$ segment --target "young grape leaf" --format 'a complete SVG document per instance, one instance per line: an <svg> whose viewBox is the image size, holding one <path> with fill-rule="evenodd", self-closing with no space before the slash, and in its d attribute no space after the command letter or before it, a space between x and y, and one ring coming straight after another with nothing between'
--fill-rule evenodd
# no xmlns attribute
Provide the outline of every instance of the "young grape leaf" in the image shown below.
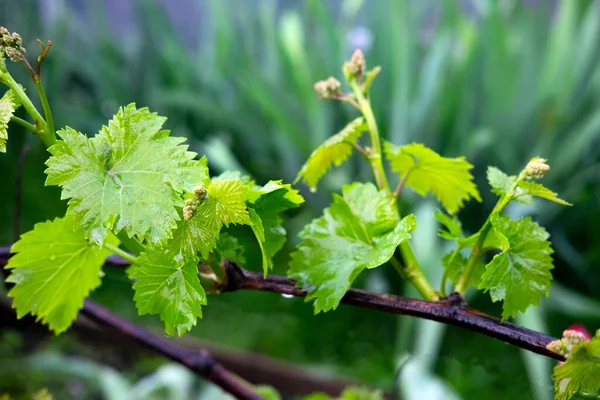
<svg viewBox="0 0 600 400"><path fill-rule="evenodd" d="M364 388L356 387L347 387L339 397L334 398L327 395L323 393L315 393L304 397L304 400L383 400L384 398L383 394L381 390L373 390Z"/></svg>
<svg viewBox="0 0 600 400"><path fill-rule="evenodd" d="M456 284L457 283L465 268L467 263L467 258L459 252L452 258L454 252L450 252L442 258L442 264L446 270L449 279ZM485 264L479 259L475 264L470 275L469 285L474 287L478 285L485 270Z"/></svg>
<svg viewBox="0 0 600 400"><path fill-rule="evenodd" d="M487 178L489 183L492 188L492 192L497 195L501 197L505 195L510 189L517 177L507 175L496 167L489 166L487 170Z"/></svg>
<svg viewBox="0 0 600 400"><path fill-rule="evenodd" d="M0 100L0 152L6 152L6 143L8 139L8 124L15 111L19 107L20 103L12 90L7 90L4 94Z"/></svg>
<svg viewBox="0 0 600 400"><path fill-rule="evenodd" d="M324 143L313 152L298 174L294 182L297 183L301 178L307 184L312 191L316 191L316 185L323 175L328 171L332 164L339 166L349 157L353 150L353 146L366 128L363 117L359 117L348 124L343 130L327 139Z"/></svg>
<svg viewBox="0 0 600 400"><path fill-rule="evenodd" d="M272 268L273 264L272 258L283 246L286 240L286 231L281 225L283 221L279 214L289 209L297 207L305 201L301 195L288 184L284 184L280 181L271 181L262 187L252 189L248 197L250 209L254 211L256 215L250 214L253 221L253 231L259 242L262 253L263 263L263 270L265 274Z"/></svg>
<svg viewBox="0 0 600 400"><path fill-rule="evenodd" d="M13 270L7 281L15 284L8 294L14 298L13 304L19 318L28 313L35 315L52 330L57 334L66 330L71 324L82 307L85 297L101 283L101 268L110 251L100 248L94 243L88 243L82 230L73 230L74 223L71 215L34 225L33 230L22 235L20 240L15 243L11 250L15 255L10 258L6 268Z"/></svg>
<svg viewBox="0 0 600 400"><path fill-rule="evenodd" d="M493 249L505 250L510 247L508 239L503 235L499 232L492 228L487 234L484 241L482 245L482 249L487 251ZM470 248L474 247L478 240L481 232L477 232L465 238L460 238L456 240L458 245L464 248Z"/></svg>
<svg viewBox="0 0 600 400"><path fill-rule="evenodd" d="M207 188L208 197L198 207L190 221L180 220L173 234L173 239L168 242L166 246L174 251L176 260L194 260L199 252L205 260L216 245L222 227L231 224L251 224L246 203L248 188L241 180L213 178Z"/></svg>
<svg viewBox="0 0 600 400"><path fill-rule="evenodd" d="M252 222L250 226L259 244L261 250L262 262L265 277L270 267L270 260L267 254L265 232L263 223L260 217L254 209L250 208L249 210L250 218Z"/></svg>
<svg viewBox="0 0 600 400"><path fill-rule="evenodd" d="M48 149L52 155L47 162L47 185L57 185L63 188L62 199L69 199L68 214L73 216L77 224L81 225L87 235L99 244L103 243L110 230L118 231L125 229L129 235L156 244L170 238L179 216L176 207L184 206L181 194L184 190L191 191L197 185L206 183L208 176L205 160L194 161L195 153L187 151L187 146L180 144L186 139L168 136L169 132L161 129L165 119L149 112L147 108L138 109L132 104L119 110L116 116L95 137L90 138L69 128L57 132L62 139Z"/></svg>
<svg viewBox="0 0 600 400"><path fill-rule="evenodd" d="M216 263L219 263L224 260L229 260L241 265L245 264L246 261L244 255L244 247L237 238L227 233L221 233L213 251L213 258Z"/></svg>
<svg viewBox="0 0 600 400"><path fill-rule="evenodd" d="M392 209L396 209L395 200L388 191L377 192L373 184L354 183L343 187L343 197L334 194L332 206L324 210L323 216L312 221L300 234L302 241L292 256L289 274L292 279L298 280L298 286L308 293L307 300L316 299L314 304L315 312L326 311L336 308L344 295L360 272L367 268L374 268L383 264L389 260L400 243L410 238L410 233L415 227L416 223L414 215L409 215L401 220L397 219L393 223L388 219L390 215L396 215ZM372 201L373 193L380 201ZM354 201L361 198L365 200L361 203ZM385 196L388 201L382 201Z"/></svg>
<svg viewBox="0 0 600 400"><path fill-rule="evenodd" d="M550 271L553 267L551 255L553 251L548 240L549 236L547 231L529 218L512 220L507 216L496 215L490 220L495 231L507 239L508 245L502 252L494 256L491 262L486 265L486 270L482 277L479 288L489 292L493 301L503 300L503 308L502 319L504 320L526 310L531 305L538 305L542 295L547 295L551 284L552 276Z"/></svg>
<svg viewBox="0 0 600 400"><path fill-rule="evenodd" d="M389 143L385 143L385 153L390 162L392 170L399 173L402 177L406 176L406 185L410 187L420 195L425 196L431 191L450 214L455 214L463 205L465 200L472 198L481 201L479 193L473 182L473 177L470 171L473 167L464 157L454 158L443 157L421 144L415 143L399 147Z"/></svg>
<svg viewBox="0 0 600 400"><path fill-rule="evenodd" d="M520 190L517 196L530 196L543 198L557 203L563 205L570 206L573 205L557 197L557 193L553 192L549 189L538 183L534 182L527 181L519 182L518 187Z"/></svg>
<svg viewBox="0 0 600 400"><path fill-rule="evenodd" d="M129 268L128 273L135 281L133 288L135 292L134 297L140 315L149 314L158 314L165 325L165 330L168 335L172 335L176 332L180 336L196 325L197 318L202 316L201 306L206 305L207 301L205 293L199 281L197 268L198 258L179 262L175 260L173 253L159 248L153 248L139 256L134 264Z"/></svg>
<svg viewBox="0 0 600 400"><path fill-rule="evenodd" d="M439 229L438 234L441 238L448 240L456 240L464 238L464 234L462 230L462 225L459 219L455 216L451 216L447 214L440 210L437 210L434 214L435 217L444 227Z"/></svg>
<svg viewBox="0 0 600 400"><path fill-rule="evenodd" d="M596 335L589 341L580 343L573 348L571 354L565 362L555 367L553 373L553 379L555 383L555 399L567 400L579 393L597 393L600 389L600 336Z"/></svg>

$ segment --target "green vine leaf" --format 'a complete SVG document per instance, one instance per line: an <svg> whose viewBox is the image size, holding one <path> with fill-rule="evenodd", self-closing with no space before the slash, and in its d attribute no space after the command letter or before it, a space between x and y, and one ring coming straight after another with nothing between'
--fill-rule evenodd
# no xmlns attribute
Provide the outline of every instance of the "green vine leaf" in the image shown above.
<svg viewBox="0 0 600 400"><path fill-rule="evenodd" d="M292 256L289 277L298 280L298 286L308 293L307 300L316 299L314 304L315 312L326 311L336 308L356 277L365 269L378 267L389 260L400 243L410 238L410 232L415 229L416 223L414 215L410 215L399 221L394 198L388 191L378 191L373 184L354 183L343 187L343 196L334 195L332 205L324 211L323 216L312 221L300 234L302 241ZM390 220L390 215L397 215L395 220ZM362 202L357 202L358 199L366 199Z"/></svg>
<svg viewBox="0 0 600 400"><path fill-rule="evenodd" d="M8 124L13 115L16 110L20 105L20 103L12 90L7 90L0 100L0 152L6 153L6 143L8 139Z"/></svg>
<svg viewBox="0 0 600 400"><path fill-rule="evenodd" d="M197 208L192 218L188 221L180 220L177 228L173 233L173 239L169 241L166 247L174 251L176 260L191 260L196 258L199 252L203 259L207 259L210 252L215 248L222 227L232 224L252 225L246 204L248 188L240 179L229 179L213 178L207 188L208 197Z"/></svg>
<svg viewBox="0 0 600 400"><path fill-rule="evenodd" d="M459 252L453 257L454 252L450 252L442 258L442 264L447 271L447 275L450 280L456 284L466 267L467 262L467 258ZM475 263L475 264L470 275L469 284L471 286L477 286L480 282L482 276L485 271L485 264L480 260Z"/></svg>
<svg viewBox="0 0 600 400"><path fill-rule="evenodd" d="M208 175L205 160L194 161L195 153L187 151L187 145L181 145L185 138L169 137L169 132L161 129L166 119L149 112L147 108L138 109L133 104L121 109L109 123L95 137L90 138L69 128L57 132L62 139L48 149L52 155L47 162L47 185L57 185L63 188L62 199L70 199L67 213L73 216L75 220L95 242L102 245L110 230L117 232L123 229L131 236L157 244L169 238L180 217L176 207L183 207L182 191L192 191L195 186L206 182Z"/></svg>
<svg viewBox="0 0 600 400"><path fill-rule="evenodd" d="M573 205L557 197L557 193L553 192L549 189L538 183L534 182L527 181L523 181L518 183L518 188L521 190L517 194L518 197L525 196L530 196L543 198L554 202L559 204L569 206Z"/></svg>
<svg viewBox="0 0 600 400"><path fill-rule="evenodd" d="M15 243L11 250L15 255L10 258L6 268L13 271L6 281L16 285L9 291L9 296L14 298L13 304L19 318L29 313L37 316L44 324L48 324L51 330L58 334L66 330L75 319L89 293L101 284L101 268L105 259L111 252L85 240L83 231L73 229L73 217L67 216L35 225L33 230L22 235L20 240Z"/></svg>
<svg viewBox="0 0 600 400"><path fill-rule="evenodd" d="M246 261L244 255L245 248L239 241L237 238L227 233L221 233L213 252L213 258L216 263L219 263L224 260L229 260L243 266Z"/></svg>
<svg viewBox="0 0 600 400"><path fill-rule="evenodd" d="M579 393L596 393L600 391L600 336L596 335L589 341L580 343L573 348L571 354L565 362L555 367L553 373L553 379L555 383L555 399L567 400Z"/></svg>
<svg viewBox="0 0 600 400"><path fill-rule="evenodd" d="M508 244L499 254L495 255L491 262L487 265L478 288L489 292L493 302L503 300L503 308L502 319L504 320L526 310L531 305L538 305L540 300L543 295L547 296L552 281L551 269L553 268L551 255L553 251L548 240L549 236L547 231L529 218L512 220L507 216L494 215L491 220L492 225L497 234L505 237Z"/></svg>
<svg viewBox="0 0 600 400"><path fill-rule="evenodd" d="M464 238L464 234L462 230L462 225L459 219L455 216L451 216L445 213L438 209L434 214L434 216L441 225L442 223L442 228L439 229L438 234L441 238L448 240L458 240Z"/></svg>
<svg viewBox="0 0 600 400"><path fill-rule="evenodd" d="M316 187L318 182L326 173L332 165L339 166L351 155L354 145L360 137L362 133L366 128L363 117L359 117L349 123L343 130L327 139L321 146L314 150L307 161L303 166L295 179L294 184L301 179L307 184L312 191L316 191Z"/></svg>
<svg viewBox="0 0 600 400"><path fill-rule="evenodd" d="M201 306L207 303L206 295L199 281L197 267L198 259L180 262L176 261L172 253L155 248L148 251L139 256L134 264L129 268L128 273L135 281L133 288L135 292L134 299L140 315L149 314L158 314L165 325L165 330L168 335L172 335L176 332L179 337L196 325L197 319L202 316Z"/></svg>
<svg viewBox="0 0 600 400"><path fill-rule="evenodd" d="M249 192L249 206L251 211L252 229L259 243L261 249L264 275L273 267L273 256L284 246L286 239L286 232L282 225L283 220L280 214L290 209L297 207L305 201L300 194L288 184L283 184L282 181L271 181L262 187L255 188Z"/></svg>
<svg viewBox="0 0 600 400"><path fill-rule="evenodd" d="M304 397L304 400L383 400L384 398L383 392L380 390L374 390L365 388L357 387L347 387L342 393L339 397L334 398L327 395L323 393L315 393Z"/></svg>
<svg viewBox="0 0 600 400"><path fill-rule="evenodd" d="M487 170L487 178L489 183L492 188L492 192L497 195L501 197L505 195L510 189L517 177L513 176L509 176L496 167L489 166Z"/></svg>
<svg viewBox="0 0 600 400"><path fill-rule="evenodd" d="M421 144L415 143L399 147L387 142L384 146L386 156L389 160L393 171L399 173L402 178L406 177L406 185L410 187L421 196L425 196L431 191L450 214L455 214L463 205L465 200L473 198L481 202L481 198L473 181L473 177L470 171L473 167L464 157L452 158L443 157Z"/></svg>

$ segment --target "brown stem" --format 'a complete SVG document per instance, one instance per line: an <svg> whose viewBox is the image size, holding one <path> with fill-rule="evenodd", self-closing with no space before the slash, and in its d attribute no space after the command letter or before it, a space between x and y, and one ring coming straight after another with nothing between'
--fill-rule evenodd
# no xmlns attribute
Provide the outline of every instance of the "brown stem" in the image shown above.
<svg viewBox="0 0 600 400"><path fill-rule="evenodd" d="M128 338L134 339L138 343L186 367L196 374L201 376L222 388L223 390L240 399L257 400L264 400L264 398L255 392L250 385L231 373L215 360L208 350L192 350L181 347L148 331L113 313L99 304L87 299L81 313L102 327L118 333Z"/></svg>
<svg viewBox="0 0 600 400"><path fill-rule="evenodd" d="M394 192L394 195L396 199L398 199L407 179L409 172L406 172L402 177L399 183Z"/></svg>
<svg viewBox="0 0 600 400"><path fill-rule="evenodd" d="M547 344L557 339L548 335L538 332L507 322L502 322L498 319L469 307L463 297L457 293L452 293L449 297L434 301L419 300L388 294L379 294L357 289L350 289L342 299L341 303L401 315L407 315L432 320L453 326L457 326L480 333L510 344L560 361L565 361L564 357L545 348ZM301 297L305 297L306 293L296 287L295 281L282 277L270 275L263 279L263 274L243 269L230 262L225 262L225 269L227 276L227 281L218 289L219 293L241 290L251 290L264 291ZM117 257L108 257L106 264L121 267L129 263ZM10 247L2 247L0 251L0 266L8 260Z"/></svg>
<svg viewBox="0 0 600 400"><path fill-rule="evenodd" d="M52 45L52 41L48 40L46 45L44 45L40 39L37 39L37 41L40 45L42 49L40 55L37 60L36 72L36 76L38 80L39 79L41 75L41 66L50 49Z"/></svg>
<svg viewBox="0 0 600 400"><path fill-rule="evenodd" d="M350 289L340 302L345 304L397 314L414 316L468 329L494 338L541 355L563 361L563 357L546 349L546 345L557 338L506 322L502 322L497 318L483 313L469 307L463 297L457 293L452 293L449 297L433 302L408 298L387 294L377 294L357 289ZM260 273L250 271L240 268L232 263L226 263L228 282L221 287L221 292L230 292L238 290L258 290L303 297L307 294L295 286L296 282L287 278L276 276L268 276L264 279Z"/></svg>

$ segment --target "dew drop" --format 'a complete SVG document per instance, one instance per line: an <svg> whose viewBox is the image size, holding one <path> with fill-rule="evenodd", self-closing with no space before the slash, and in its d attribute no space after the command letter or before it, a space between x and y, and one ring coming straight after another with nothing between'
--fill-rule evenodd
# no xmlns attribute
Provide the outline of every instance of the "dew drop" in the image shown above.
<svg viewBox="0 0 600 400"><path fill-rule="evenodd" d="M56 259L56 255L52 254L49 256L49 260L52 261L54 261Z"/></svg>
<svg viewBox="0 0 600 400"><path fill-rule="evenodd" d="M290 294L282 294L282 297L287 298L293 298L294 296Z"/></svg>

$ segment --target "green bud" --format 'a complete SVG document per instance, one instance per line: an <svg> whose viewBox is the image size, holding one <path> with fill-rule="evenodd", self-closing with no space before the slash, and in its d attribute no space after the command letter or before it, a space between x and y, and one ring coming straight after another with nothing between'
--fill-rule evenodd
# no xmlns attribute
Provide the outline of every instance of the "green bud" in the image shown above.
<svg viewBox="0 0 600 400"><path fill-rule="evenodd" d="M549 350L557 354L563 355L565 358L569 358L571 354L574 347L581 343L585 342L587 340L584 334L578 331L574 330L564 330L562 339L553 341L547 344L546 347Z"/></svg>
<svg viewBox="0 0 600 400"><path fill-rule="evenodd" d="M360 49L356 49L353 54L350 61L346 62L343 67L343 72L346 79L348 81L359 79L363 76L366 68L366 61L364 55Z"/></svg>
<svg viewBox="0 0 600 400"><path fill-rule="evenodd" d="M336 99L340 96L341 84L338 80L333 77L330 77L326 80L318 81L314 86L318 99Z"/></svg>
<svg viewBox="0 0 600 400"><path fill-rule="evenodd" d="M539 179L543 177L545 173L549 171L550 167L546 163L546 159L535 157L526 166L524 171L525 175L525 179Z"/></svg>
<svg viewBox="0 0 600 400"><path fill-rule="evenodd" d="M194 198L198 203L202 203L204 201L208 198L208 192L207 190L204 186L200 185L196 186L193 190L195 196Z"/></svg>
<svg viewBox="0 0 600 400"><path fill-rule="evenodd" d="M22 44L22 39L19 34L15 33L11 33L4 27L0 27L0 52L3 52L10 59L15 62L21 62L26 51Z"/></svg>

